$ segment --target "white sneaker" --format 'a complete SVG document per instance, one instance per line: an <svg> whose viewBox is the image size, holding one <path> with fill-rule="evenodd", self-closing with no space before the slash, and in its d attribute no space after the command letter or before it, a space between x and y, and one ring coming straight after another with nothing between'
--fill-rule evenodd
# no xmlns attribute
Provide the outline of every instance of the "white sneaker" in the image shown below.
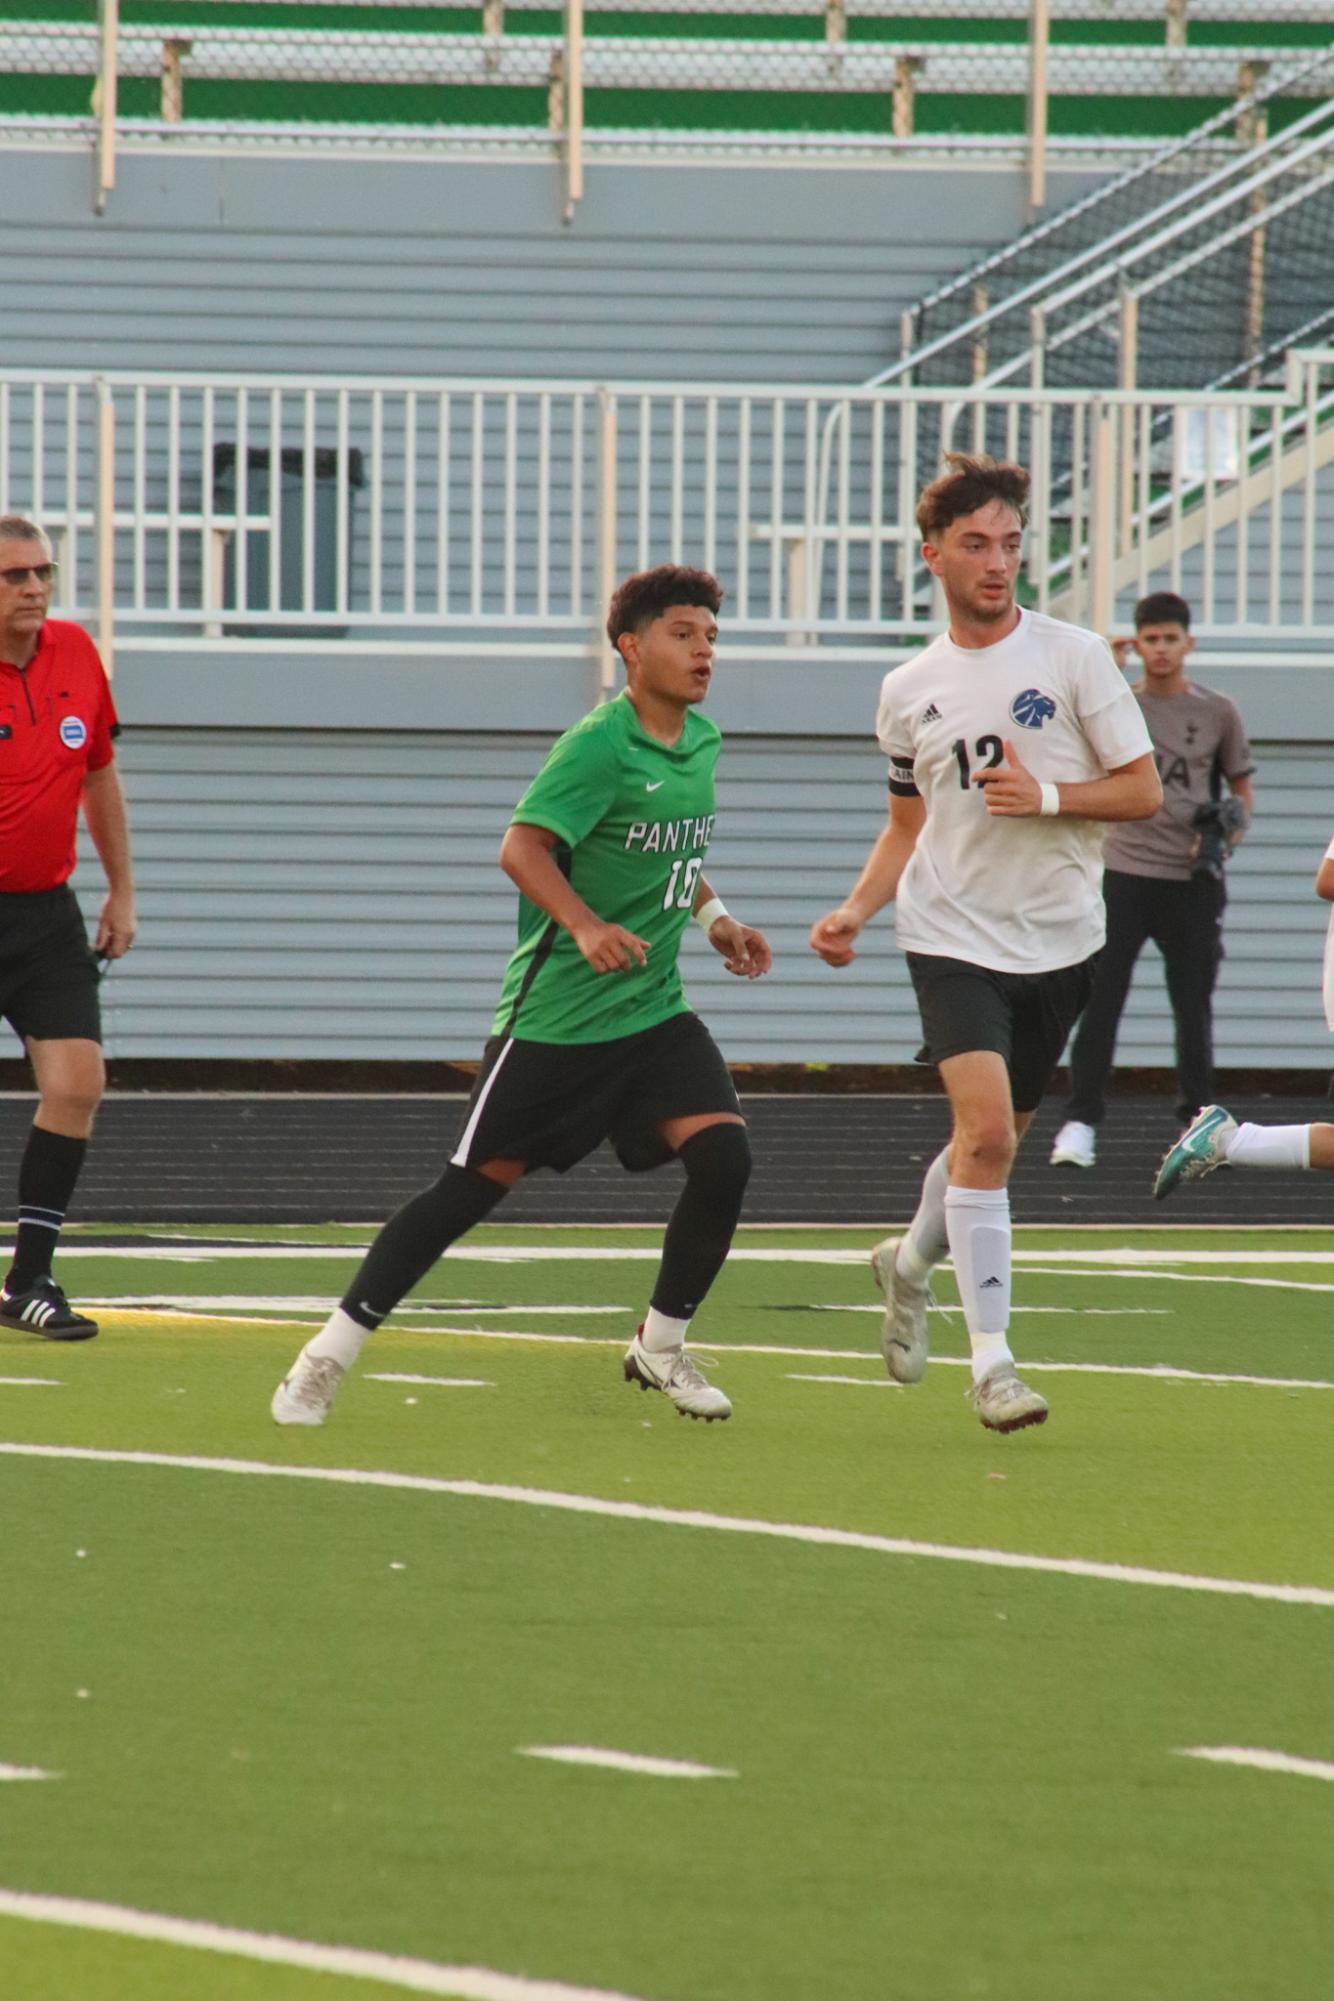
<svg viewBox="0 0 1334 2001"><path fill-rule="evenodd" d="M1095 1165L1096 1151L1096 1132L1094 1127L1076 1120L1069 1120L1061 1128L1056 1137L1050 1159L1050 1165L1071 1165L1090 1170Z"/></svg>
<svg viewBox="0 0 1334 2001"><path fill-rule="evenodd" d="M665 1394L681 1414L712 1421L729 1419L733 1405L721 1390L707 1382L684 1346L656 1352L647 1350L643 1344L641 1327L627 1352L624 1361L624 1376L627 1381L639 1383L642 1390L657 1389Z"/></svg>
<svg viewBox="0 0 1334 2001"><path fill-rule="evenodd" d="M313 1356L303 1347L288 1374L278 1386L271 1401L271 1413L275 1422L281 1425L317 1426L324 1423L346 1371L334 1358Z"/></svg>
<svg viewBox="0 0 1334 2001"><path fill-rule="evenodd" d="M1046 1401L1021 1381L1011 1360L998 1364L967 1392L984 1427L1005 1433L1045 1422L1050 1412Z"/></svg>
<svg viewBox="0 0 1334 2001"><path fill-rule="evenodd" d="M929 1358L927 1307L933 1301L928 1285L915 1285L898 1271L896 1260L901 1238L888 1238L872 1251L871 1264L875 1281L888 1302L880 1330L881 1351L890 1377L903 1384L914 1384L923 1378Z"/></svg>

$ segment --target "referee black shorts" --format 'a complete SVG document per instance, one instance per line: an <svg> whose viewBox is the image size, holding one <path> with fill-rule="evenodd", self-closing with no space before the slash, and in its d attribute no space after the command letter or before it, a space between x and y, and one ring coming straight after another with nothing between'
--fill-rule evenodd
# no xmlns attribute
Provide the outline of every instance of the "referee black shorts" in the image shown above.
<svg viewBox="0 0 1334 2001"><path fill-rule="evenodd" d="M1098 955L1064 968L1033 974L1003 973L956 959L909 952L906 956L921 1015L925 1045L918 1059L937 1065L951 1057L980 1050L1001 1054L1009 1073L1014 1111L1029 1113L1037 1108L1062 1054L1071 1029L1088 1000Z"/></svg>
<svg viewBox="0 0 1334 2001"><path fill-rule="evenodd" d="M451 1163L476 1168L493 1159L513 1159L564 1173L608 1138L623 1166L635 1172L660 1166L673 1156L657 1127L665 1119L711 1113L740 1114L739 1101L724 1059L701 1019L690 1011L624 1037L590 1044L557 1044L500 1036L489 1040Z"/></svg>
<svg viewBox="0 0 1334 2001"><path fill-rule="evenodd" d="M41 1040L77 1038L101 1042L98 963L90 949L83 918L73 891L64 884L45 891L0 893L0 1011L20 1037Z"/></svg>

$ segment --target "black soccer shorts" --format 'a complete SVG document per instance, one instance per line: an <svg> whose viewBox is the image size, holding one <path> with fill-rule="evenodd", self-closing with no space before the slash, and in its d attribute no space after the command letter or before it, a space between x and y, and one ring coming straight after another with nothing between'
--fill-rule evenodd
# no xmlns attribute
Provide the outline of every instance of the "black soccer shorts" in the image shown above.
<svg viewBox="0 0 1334 2001"><path fill-rule="evenodd" d="M690 1011L624 1037L587 1044L554 1044L498 1035L488 1042L451 1163L476 1168L493 1159L515 1159L564 1173L608 1138L623 1165L634 1172L661 1166L673 1155L657 1128L663 1119L711 1113L741 1114L738 1098L724 1059L701 1019Z"/></svg>
<svg viewBox="0 0 1334 2001"><path fill-rule="evenodd" d="M98 963L90 948L83 918L73 891L65 884L46 891L0 893L0 1013L21 1037L42 1040L78 1038L101 1042Z"/></svg>
<svg viewBox="0 0 1334 2001"><path fill-rule="evenodd" d="M981 1050L1001 1054L1009 1071L1013 1108L1017 1113L1036 1110L1059 1061L1071 1029L1087 1002L1098 955L1064 968L1033 974L1001 972L956 959L909 952L906 956L921 1015L925 1045L920 1059L937 1065L950 1057Z"/></svg>

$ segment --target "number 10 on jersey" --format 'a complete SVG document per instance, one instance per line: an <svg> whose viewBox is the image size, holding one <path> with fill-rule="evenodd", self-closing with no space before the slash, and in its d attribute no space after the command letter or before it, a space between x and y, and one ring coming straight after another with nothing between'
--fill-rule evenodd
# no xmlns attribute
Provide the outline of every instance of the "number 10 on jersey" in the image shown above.
<svg viewBox="0 0 1334 2001"><path fill-rule="evenodd" d="M696 857L688 860L678 859L674 861L664 896L662 907L667 910L673 907L689 910L693 907L695 890L702 867L702 857Z"/></svg>

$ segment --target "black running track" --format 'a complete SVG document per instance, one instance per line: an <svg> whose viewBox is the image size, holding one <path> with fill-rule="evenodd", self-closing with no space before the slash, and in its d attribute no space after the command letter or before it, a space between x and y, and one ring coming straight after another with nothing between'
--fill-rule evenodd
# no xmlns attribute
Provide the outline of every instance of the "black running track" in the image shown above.
<svg viewBox="0 0 1334 2001"><path fill-rule="evenodd" d="M253 1224L378 1221L441 1172L460 1124L461 1097L126 1094L109 1096L102 1107L71 1221ZM754 1223L895 1224L912 1215L923 1169L948 1136L948 1108L940 1095L861 1096L816 1094L743 1097L756 1162L743 1220ZM1092 1172L1046 1164L1061 1113L1057 1101L1039 1111L1010 1183L1014 1219L1027 1224L1119 1225L1152 1223L1334 1225L1334 1174L1224 1170L1158 1204L1150 1194L1155 1165L1178 1133L1168 1097L1115 1098L1099 1137L1099 1162ZM545 1172L515 1189L495 1219L509 1223L655 1223L667 1217L680 1183L679 1168L631 1177L605 1149L562 1178ZM0 1098L0 1216L12 1216L17 1165L33 1110L32 1097ZM1330 1115L1326 1099L1253 1096L1228 1100L1233 1114L1267 1123L1310 1122Z"/></svg>

